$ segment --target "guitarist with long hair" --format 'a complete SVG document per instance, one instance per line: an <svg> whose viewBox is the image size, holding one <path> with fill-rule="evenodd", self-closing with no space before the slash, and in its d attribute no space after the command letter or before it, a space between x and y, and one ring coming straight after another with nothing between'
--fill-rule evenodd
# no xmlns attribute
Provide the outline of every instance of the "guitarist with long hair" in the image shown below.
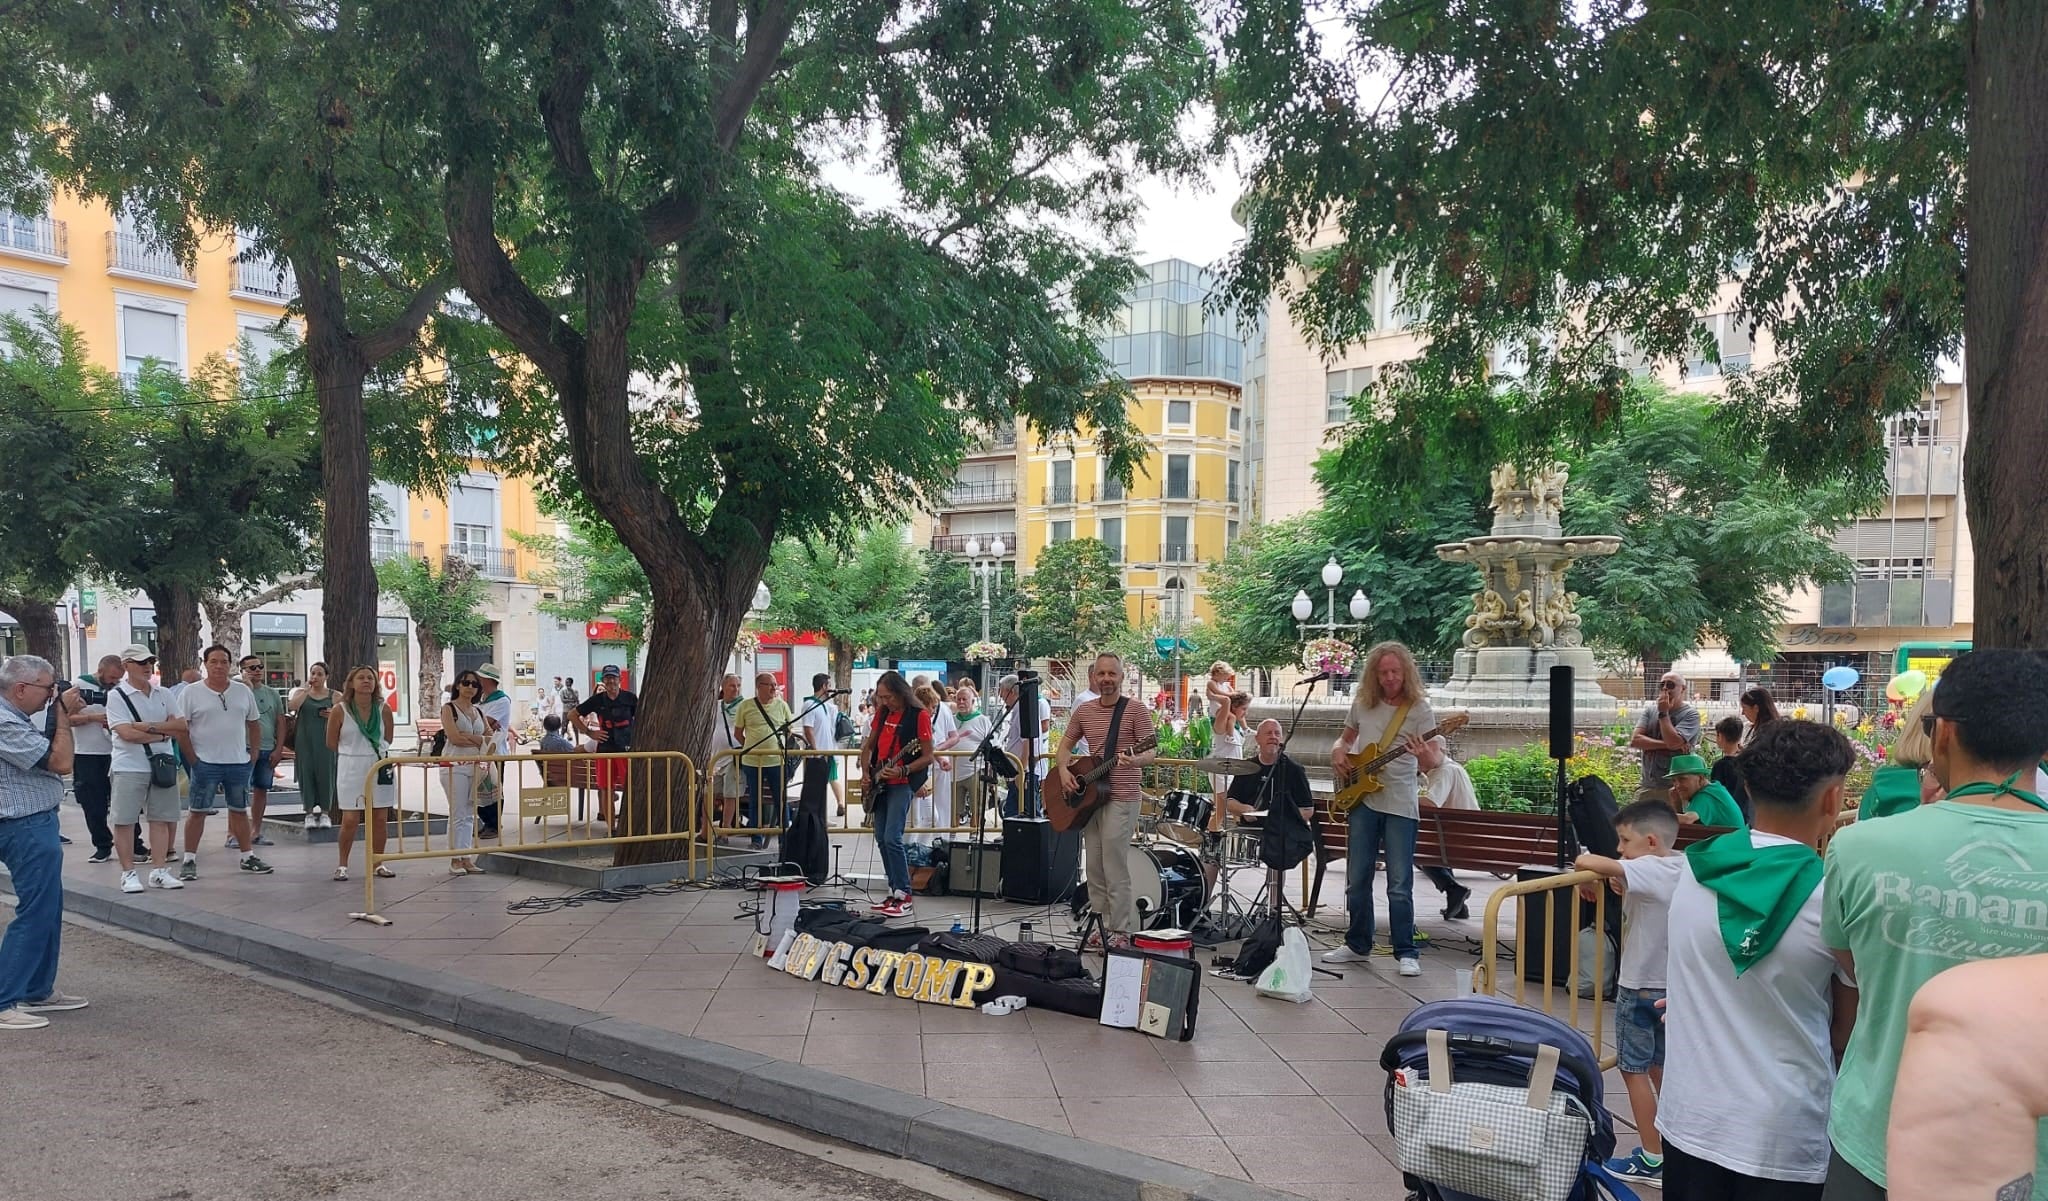
<svg viewBox="0 0 2048 1201"><path fill-rule="evenodd" d="M1130 703L1122 694L1124 670L1120 656L1106 651L1095 658L1088 677L1096 699L1075 706L1057 750L1056 769L1063 791L1072 795L1080 785L1070 768L1077 742L1085 738L1093 756L1116 763L1103 782L1108 786L1110 802L1099 807L1084 826L1084 854L1091 905L1104 923L1103 939L1106 946L1126 946L1137 919L1134 888L1127 850L1136 833L1141 808L1140 769L1156 759L1154 721L1143 705Z"/></svg>
<svg viewBox="0 0 2048 1201"><path fill-rule="evenodd" d="M891 893L873 908L878 915L889 918L912 916L913 909L911 876L904 844L905 823L916 791L923 786L935 757L931 713L922 706L901 674L891 669L877 679L875 717L864 750L863 804L867 808Z"/></svg>
<svg viewBox="0 0 2048 1201"><path fill-rule="evenodd" d="M1443 752L1424 737L1437 724L1411 651L1401 642L1388 641L1373 645L1364 658L1362 678L1331 760L1339 785L1350 785L1354 765L1375 759L1398 747L1406 749L1378 769L1379 789L1365 795L1348 813L1347 894L1349 922L1344 946L1324 954L1326 963L1364 962L1369 957L1375 933L1373 885L1377 858L1385 854L1390 932L1400 976L1421 975L1414 931L1413 879L1419 819L1418 775L1439 766Z"/></svg>

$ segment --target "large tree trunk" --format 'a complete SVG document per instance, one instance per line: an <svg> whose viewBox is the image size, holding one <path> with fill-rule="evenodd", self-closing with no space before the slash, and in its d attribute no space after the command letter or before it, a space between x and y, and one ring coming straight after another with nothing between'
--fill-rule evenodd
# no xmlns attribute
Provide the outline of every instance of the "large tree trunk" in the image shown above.
<svg viewBox="0 0 2048 1201"><path fill-rule="evenodd" d="M27 653L43 658L61 670L65 655L65 629L56 616L57 600L10 593L0 593L0 606L13 616L23 632Z"/></svg>
<svg viewBox="0 0 2048 1201"><path fill-rule="evenodd" d="M2039 471L2048 446L2048 6L2037 0L1981 0L1970 6L1968 192L1969 250L1966 286L1965 337L1969 425L1964 459L1968 521L1975 546L1974 643L1978 646L2048 648L2048 526L2039 521Z"/></svg>
<svg viewBox="0 0 2048 1201"><path fill-rule="evenodd" d="M415 621L416 641L420 658L417 676L418 686L418 707L415 712L415 721L437 719L443 700L442 680L443 646L425 623Z"/></svg>
<svg viewBox="0 0 2048 1201"><path fill-rule="evenodd" d="M177 584L155 584L144 588L155 608L160 678L167 684L178 683L185 669L199 667L200 638L199 601L197 589Z"/></svg>
<svg viewBox="0 0 2048 1201"><path fill-rule="evenodd" d="M363 404L365 368L358 353L340 337L317 337L309 319L307 351L319 399L322 431L322 491L323 657L332 665L375 664L377 643L376 616L378 587L370 550L369 459Z"/></svg>
<svg viewBox="0 0 2048 1201"><path fill-rule="evenodd" d="M227 647L238 660L244 654L243 618L253 610L289 597L299 591L318 584L319 576L312 574L299 574L280 581L268 588L250 595L230 598L211 590L201 593L200 600L213 640Z"/></svg>
<svg viewBox="0 0 2048 1201"><path fill-rule="evenodd" d="M1642 695L1645 700L1656 700L1658 692L1658 683L1662 675L1672 668L1673 660L1664 657L1657 651L1645 647L1639 655L1642 671Z"/></svg>
<svg viewBox="0 0 2048 1201"><path fill-rule="evenodd" d="M853 652L852 644L846 639L828 635L830 663L835 688L850 689ZM791 692L795 693L795 684L793 680Z"/></svg>

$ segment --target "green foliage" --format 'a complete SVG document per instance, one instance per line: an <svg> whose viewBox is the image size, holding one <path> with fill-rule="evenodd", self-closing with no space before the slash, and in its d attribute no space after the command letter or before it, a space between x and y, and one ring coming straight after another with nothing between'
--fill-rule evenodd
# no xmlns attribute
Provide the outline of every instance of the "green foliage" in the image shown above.
<svg viewBox="0 0 2048 1201"><path fill-rule="evenodd" d="M1041 552L1032 574L1022 584L1026 599L1019 615L1025 648L1031 656L1069 659L1110 645L1113 639L1128 627L1121 572L1108 546L1095 538L1081 538L1050 545Z"/></svg>
<svg viewBox="0 0 2048 1201"><path fill-rule="evenodd" d="M915 596L908 630L899 641L881 643L874 648L890 658L958 660L967 646L981 638L981 585L964 558L940 552L923 551L916 571L922 582ZM989 586L990 608L989 637L1014 652L1022 648L1017 617L1023 594L1013 564L1006 563Z"/></svg>
<svg viewBox="0 0 2048 1201"><path fill-rule="evenodd" d="M819 537L782 540L776 547L764 579L772 598L764 619L770 626L823 632L832 643L834 672L843 680L849 678L854 652L902 639L913 626L914 600L920 585L919 560L896 527L877 526L862 532L845 544Z"/></svg>
<svg viewBox="0 0 2048 1201"><path fill-rule="evenodd" d="M380 561L376 572L381 590L399 601L419 629L423 646L442 648L477 644L489 638L489 623L483 611L490 587L465 560L451 556L440 569L427 560L402 557ZM431 668L438 677L438 660Z"/></svg>
<svg viewBox="0 0 2048 1201"><path fill-rule="evenodd" d="M1249 151L1245 239L1229 265L1229 297L1257 306L1276 288L1314 344L1338 348L1370 334L1384 272L1428 344L1412 372L1391 373L1360 406L1378 436L1345 446L1346 470L1412 493L1449 470L1478 478L1498 460L1534 461L1589 443L1621 415L1633 350L1662 364L1720 357L1698 322L1733 278L1735 321L1774 348L1770 365L1730 380L1732 426L1768 449L1767 468L1801 481L1881 476L1884 415L1918 405L1939 354L1955 352L1962 331L1964 222L1965 6L1747 0L1668 11L1628 4L1532 5L1519 0L1454 0L1440 4L1231 0L1221 33L1225 65L1218 136ZM1501 371L1500 350L1527 368Z"/></svg>
<svg viewBox="0 0 2048 1201"><path fill-rule="evenodd" d="M564 536L512 534L517 543L533 551L544 565L535 575L535 583L558 590L560 599L539 601L541 612L582 623L603 620L616 621L628 638L628 660L637 662L647 632L652 593L645 572L609 526L575 514L566 518L570 533Z"/></svg>
<svg viewBox="0 0 2048 1201"><path fill-rule="evenodd" d="M96 422L94 410L121 406L118 378L91 365L79 332L44 312L31 322L0 315L0 425L0 445L8 448L8 467L0 473L0 592L20 599L23 606L53 604L87 567L85 551L73 531L106 502L104 456L110 450Z"/></svg>
<svg viewBox="0 0 2048 1201"><path fill-rule="evenodd" d="M1213 739L1211 723L1206 716L1198 716L1189 720L1183 729L1176 730L1169 725L1160 727L1158 757L1162 759L1198 759L1209 754ZM1210 791L1208 775L1184 766L1155 766L1146 769L1144 782L1151 790L1188 789L1206 794ZM1134 699L1133 704L1143 703Z"/></svg>
<svg viewBox="0 0 2048 1201"><path fill-rule="evenodd" d="M1737 659L1768 660L1785 611L1784 596L1804 585L1848 578L1853 565L1832 543L1833 531L1853 518L1860 498L1844 484L1790 485L1770 477L1760 452L1729 437L1725 415L1706 397L1652 392L1574 459L1564 519L1567 534L1620 534L1624 542L1616 556L1579 562L1570 578L1579 592L1588 644L1628 657L1667 662L1705 643L1720 641Z"/></svg>
<svg viewBox="0 0 2048 1201"><path fill-rule="evenodd" d="M1482 809L1518 813L1545 812L1554 809L1555 787L1555 767L1543 743L1531 743L1490 754L1475 757L1464 762Z"/></svg>

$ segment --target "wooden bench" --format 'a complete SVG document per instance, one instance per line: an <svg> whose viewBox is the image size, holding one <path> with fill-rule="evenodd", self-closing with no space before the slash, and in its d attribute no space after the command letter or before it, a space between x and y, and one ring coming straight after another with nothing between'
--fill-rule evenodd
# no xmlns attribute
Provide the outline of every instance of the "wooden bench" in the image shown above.
<svg viewBox="0 0 2048 1201"><path fill-rule="evenodd" d="M576 805L576 818L583 821L589 793L600 791L594 759L570 760L544 760L540 763L543 789L566 789L573 792Z"/></svg>
<svg viewBox="0 0 2048 1201"><path fill-rule="evenodd" d="M1526 866L1554 864L1557 845L1557 821L1553 815L1471 810L1447 810L1424 807L1418 827L1415 866L1436 866L1510 876ZM1330 862L1348 856L1348 822L1334 818L1319 797L1315 815L1317 834L1314 875L1304 912L1312 916L1318 907L1320 892ZM1677 845L1682 848L1695 841L1725 832L1725 828L1681 825Z"/></svg>

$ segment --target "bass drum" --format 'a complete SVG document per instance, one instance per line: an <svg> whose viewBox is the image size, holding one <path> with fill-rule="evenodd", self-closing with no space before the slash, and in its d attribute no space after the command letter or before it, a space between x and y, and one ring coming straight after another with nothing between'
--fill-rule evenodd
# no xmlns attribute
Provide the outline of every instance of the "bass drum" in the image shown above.
<svg viewBox="0 0 2048 1201"><path fill-rule="evenodd" d="M1199 858L1190 851L1172 844L1132 845L1124 849L1133 883L1138 929L1188 929L1202 911L1208 896ZM1070 908L1076 923L1084 923L1093 911L1090 889L1085 885L1074 892Z"/></svg>

